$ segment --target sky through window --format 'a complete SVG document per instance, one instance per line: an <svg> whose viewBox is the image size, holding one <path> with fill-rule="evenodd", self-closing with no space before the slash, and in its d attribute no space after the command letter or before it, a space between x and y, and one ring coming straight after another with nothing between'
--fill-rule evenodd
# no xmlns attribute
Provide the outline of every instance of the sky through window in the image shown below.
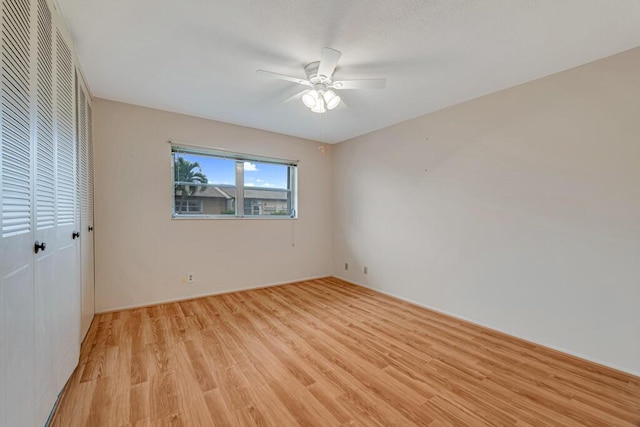
<svg viewBox="0 0 640 427"><path fill-rule="evenodd" d="M246 161L244 163L244 175L245 187L255 187L287 189L287 173L288 167L284 165ZM190 162L198 162L201 167L202 171L207 177L209 184L231 185L235 185L235 160L225 159L213 157L184 154L179 155Z"/></svg>

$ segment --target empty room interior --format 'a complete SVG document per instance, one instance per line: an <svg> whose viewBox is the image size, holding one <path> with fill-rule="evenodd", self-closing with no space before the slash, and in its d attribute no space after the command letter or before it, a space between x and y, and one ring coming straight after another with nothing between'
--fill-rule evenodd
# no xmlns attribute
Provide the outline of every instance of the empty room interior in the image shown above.
<svg viewBox="0 0 640 427"><path fill-rule="evenodd" d="M566 426L640 426L640 2L635 0L550 0L194 1L1 0L0 227L0 426Z"/></svg>

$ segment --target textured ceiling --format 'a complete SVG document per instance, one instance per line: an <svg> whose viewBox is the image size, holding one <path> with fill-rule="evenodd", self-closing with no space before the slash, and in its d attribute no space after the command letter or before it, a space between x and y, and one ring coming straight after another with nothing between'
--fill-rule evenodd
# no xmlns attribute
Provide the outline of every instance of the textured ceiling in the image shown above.
<svg viewBox="0 0 640 427"><path fill-rule="evenodd" d="M640 0L286 0L134 0L57 0L77 47L79 59L94 96L198 116L325 142L337 142L473 98L605 57L640 45ZM387 89L341 91L344 104L322 116L311 112L298 100L285 101L303 88L292 83L262 78L254 73L258 68L304 78L303 65L319 59L320 51L326 45L344 52L334 76L338 79L387 77Z"/></svg>

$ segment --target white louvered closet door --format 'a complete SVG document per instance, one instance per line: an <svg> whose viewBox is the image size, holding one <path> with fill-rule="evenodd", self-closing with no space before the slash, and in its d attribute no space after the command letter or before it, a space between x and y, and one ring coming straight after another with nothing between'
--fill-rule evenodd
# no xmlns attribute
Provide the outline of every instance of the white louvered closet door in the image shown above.
<svg viewBox="0 0 640 427"><path fill-rule="evenodd" d="M56 273L58 293L58 319L61 331L59 336L58 355L58 388L62 388L78 363L80 347L80 309L79 256L78 239L72 240L73 233L79 231L77 213L76 215L77 197L75 119L75 72L72 53L66 40L60 31L56 31L55 53L56 71L56 121L57 193L57 239L60 243L57 253ZM80 239L84 238L84 233L80 232Z"/></svg>
<svg viewBox="0 0 640 427"><path fill-rule="evenodd" d="M45 0L37 0L37 20L36 43L37 61L36 76L35 141L35 239L46 244L46 249L35 255L34 277L35 317L35 367L34 372L37 385L35 389L36 416L35 425L44 425L59 391L56 373L58 339L61 331L58 322L58 297L56 275L59 242L57 237L56 218L56 155L54 135L54 70L53 51L54 47L52 14Z"/></svg>
<svg viewBox="0 0 640 427"><path fill-rule="evenodd" d="M56 24L57 20L52 14L49 0L1 0L0 28L1 34L0 56L2 61L0 86L1 92L0 135L0 309L0 426L34 426L44 425L59 393L77 364L80 344L79 242L74 236L79 219L76 209L78 201L76 197L75 72L73 56L66 38Z"/></svg>
<svg viewBox="0 0 640 427"><path fill-rule="evenodd" d="M81 310L81 339L86 335L94 315L94 254L93 221L93 152L91 119L92 121L90 98L82 83L81 76L77 75L77 121L79 176L80 219L82 232L84 236L81 240L81 295L82 299Z"/></svg>
<svg viewBox="0 0 640 427"><path fill-rule="evenodd" d="M34 239L33 178L34 154L32 136L33 54L31 30L32 3L28 0L2 0L1 21L1 56L2 60L1 83L1 130L0 164L1 182L0 281L1 327L2 331L0 393L2 400L0 426L34 426L34 403L35 387L34 362Z"/></svg>

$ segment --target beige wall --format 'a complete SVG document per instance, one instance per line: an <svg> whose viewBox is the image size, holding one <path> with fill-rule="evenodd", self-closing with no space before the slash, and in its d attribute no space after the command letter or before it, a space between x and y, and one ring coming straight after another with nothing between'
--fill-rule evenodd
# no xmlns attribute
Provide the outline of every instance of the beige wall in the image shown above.
<svg viewBox="0 0 640 427"><path fill-rule="evenodd" d="M97 99L94 103L95 131L95 167L96 311L102 311L285 282L330 274L331 222L331 160L323 157L318 143L238 126ZM299 219L203 220L172 220L171 158L169 140L176 140L183 143L221 148L259 155L299 160ZM195 272L196 284L187 286L183 281L187 272Z"/></svg>
<svg viewBox="0 0 640 427"><path fill-rule="evenodd" d="M334 150L334 273L344 278L515 335L638 374L640 370L640 48L607 59L418 118L337 145ZM350 270L344 271L344 262L350 262ZM361 272L366 264L370 274Z"/></svg>

